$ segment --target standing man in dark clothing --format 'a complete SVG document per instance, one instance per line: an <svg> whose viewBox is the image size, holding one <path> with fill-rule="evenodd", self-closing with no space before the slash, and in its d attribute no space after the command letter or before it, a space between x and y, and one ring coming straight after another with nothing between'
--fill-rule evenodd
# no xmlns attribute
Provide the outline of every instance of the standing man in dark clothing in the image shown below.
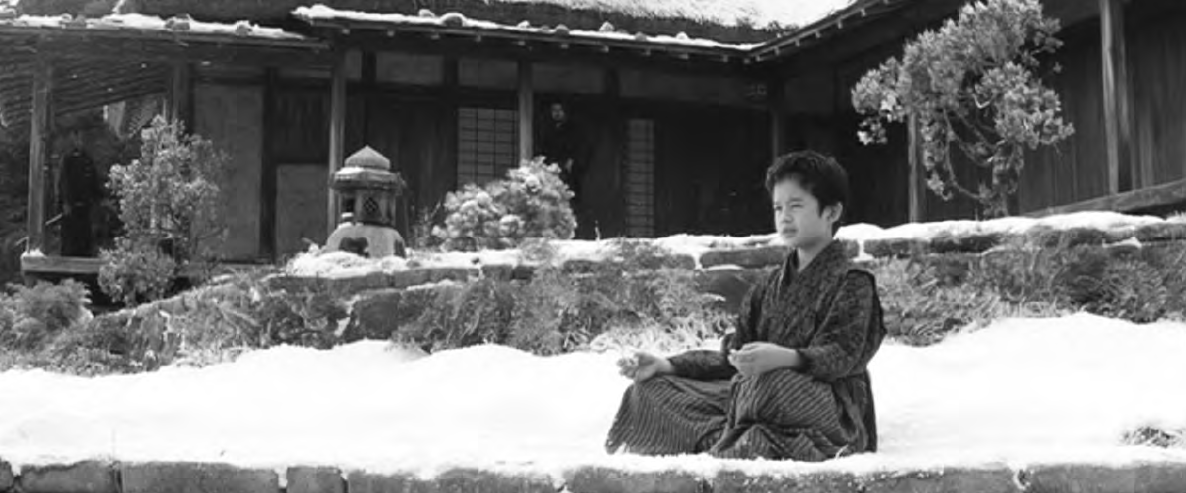
<svg viewBox="0 0 1186 493"><path fill-rule="evenodd" d="M96 256L92 226L93 212L102 198L103 189L94 161L84 150L80 133L75 130L71 135L71 150L64 155L61 162L62 207L63 211L61 222L61 254L65 256L88 257Z"/></svg>
<svg viewBox="0 0 1186 493"><path fill-rule="evenodd" d="M557 102L551 104L549 108L550 119L549 124L544 126L537 153L544 156L546 162L550 164L555 163L560 169L560 177L574 194L574 205L580 201L580 186L584 171L584 160L582 154L583 143L577 129L568 118L567 110L563 104Z"/></svg>
<svg viewBox="0 0 1186 493"><path fill-rule="evenodd" d="M589 215L582 203L582 185L588 165L586 137L571 120L564 103L554 102L549 105L549 122L540 126L540 135L537 141L537 156L542 155L546 163L558 165L559 169L559 177L574 194L570 203L577 220L577 238L591 237L593 229Z"/></svg>

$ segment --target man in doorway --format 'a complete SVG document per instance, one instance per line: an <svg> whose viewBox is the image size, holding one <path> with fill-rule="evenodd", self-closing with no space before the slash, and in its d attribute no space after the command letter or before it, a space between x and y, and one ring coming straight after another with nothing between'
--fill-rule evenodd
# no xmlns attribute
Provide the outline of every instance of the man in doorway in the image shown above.
<svg viewBox="0 0 1186 493"><path fill-rule="evenodd" d="M567 109L563 103L555 102L549 105L549 123L545 125L539 142L539 148L537 154L544 156L546 162L556 164L560 169L560 177L573 192L575 196L573 201L579 201L580 195L580 185L584 170L584 161L580 151L582 147L581 137L576 128L570 120Z"/></svg>
<svg viewBox="0 0 1186 493"><path fill-rule="evenodd" d="M63 157L61 163L61 199L63 212L61 222L61 252L62 256L90 257L95 256L95 243L92 227L93 213L102 199L103 187L94 160L85 152L81 131L73 130L70 134L70 149Z"/></svg>
<svg viewBox="0 0 1186 493"><path fill-rule="evenodd" d="M542 155L547 163L557 165L561 179L573 193L572 206L577 218L579 232L589 232L588 216L581 207L582 185L587 169L587 159L585 155L585 136L581 134L580 129L572 122L566 105L560 102L552 102L548 107L549 121L541 127L541 134L537 141L537 155Z"/></svg>

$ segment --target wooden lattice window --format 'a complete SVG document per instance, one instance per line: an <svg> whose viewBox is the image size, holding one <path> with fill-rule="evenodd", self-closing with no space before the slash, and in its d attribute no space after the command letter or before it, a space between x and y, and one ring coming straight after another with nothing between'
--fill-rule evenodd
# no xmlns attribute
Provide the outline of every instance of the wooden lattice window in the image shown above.
<svg viewBox="0 0 1186 493"><path fill-rule="evenodd" d="M504 109L478 108L460 108L459 115L458 184L474 183L479 185L491 180L504 177L508 170L518 165L517 155L518 129L517 111Z"/></svg>
<svg viewBox="0 0 1186 493"><path fill-rule="evenodd" d="M655 132L653 120L631 119L628 123L626 145L626 222L628 235L634 237L653 237L655 233Z"/></svg>

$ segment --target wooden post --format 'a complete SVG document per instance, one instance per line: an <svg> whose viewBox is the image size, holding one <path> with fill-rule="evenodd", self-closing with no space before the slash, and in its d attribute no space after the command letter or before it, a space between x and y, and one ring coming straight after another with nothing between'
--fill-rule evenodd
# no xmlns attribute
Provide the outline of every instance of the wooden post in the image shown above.
<svg viewBox="0 0 1186 493"><path fill-rule="evenodd" d="M1108 171L1108 194L1117 194L1128 185L1133 185L1132 170L1137 160L1133 159L1132 142L1131 96L1126 48L1123 5L1121 0L1099 0L1100 4L1103 69L1103 95ZM1142 170L1141 182L1145 183L1151 180L1151 170L1147 173Z"/></svg>
<svg viewBox="0 0 1186 493"><path fill-rule="evenodd" d="M166 110L166 119L182 122L186 131L193 132L189 125L190 108L189 104L191 89L191 72L189 64L184 62L175 62L172 66L168 103Z"/></svg>
<svg viewBox="0 0 1186 493"><path fill-rule="evenodd" d="M348 76L345 50L339 49L335 55L331 86L330 128L329 151L329 162L327 178L327 185L332 183L334 174L342 167L345 156L345 131L346 121ZM338 213L335 193L330 189L327 194L327 235L334 231L338 222Z"/></svg>
<svg viewBox="0 0 1186 493"><path fill-rule="evenodd" d="M45 179L47 150L51 133L49 123L52 88L52 65L46 60L40 58L36 64L32 86L32 108L30 136L28 203L27 221L28 237L26 252L42 251L44 244L45 215L46 211L45 196Z"/></svg>
<svg viewBox="0 0 1186 493"><path fill-rule="evenodd" d="M445 143L444 156L440 161L441 165L424 168L420 188L425 189L419 192L419 202L425 209L438 202L451 190L459 189L458 169L460 141L458 125L461 100L459 96L460 80L460 63L457 57L449 56L444 59L442 70L442 85L443 95L441 102L444 106L444 113L447 119L441 127L442 137Z"/></svg>
<svg viewBox="0 0 1186 493"><path fill-rule="evenodd" d="M771 161L781 155L785 151L786 141L784 120L785 94L784 86L777 78L767 83L767 92L771 137Z"/></svg>
<svg viewBox="0 0 1186 493"><path fill-rule="evenodd" d="M260 183L259 242L259 254L271 261L276 259L276 243L277 189L278 169L272 146L275 133L274 125L276 110L277 87L279 83L279 70L269 66L265 71L265 84L263 89L262 144L262 175Z"/></svg>
<svg viewBox="0 0 1186 493"><path fill-rule="evenodd" d="M605 110L605 121L609 123L608 142L606 148L615 150L615 160L613 170L612 190L618 198L613 204L614 208L611 214L604 216L607 222L598 224L596 230L597 236L615 236L629 233L628 212L629 207L628 178L630 173L627 140L629 121L625 116L621 99L621 78L619 69L613 66L604 68L602 89L603 103Z"/></svg>
<svg viewBox="0 0 1186 493"><path fill-rule="evenodd" d="M519 147L521 160L531 160L534 154L533 139L534 125L533 127L534 113L533 67L530 61L520 61L518 65L518 107L519 129Z"/></svg>
<svg viewBox="0 0 1186 493"><path fill-rule="evenodd" d="M917 118L911 114L908 123L908 151L909 171L908 194L909 222L916 223L923 221L923 195L921 190L923 182L922 171L923 165L922 160L921 143Z"/></svg>

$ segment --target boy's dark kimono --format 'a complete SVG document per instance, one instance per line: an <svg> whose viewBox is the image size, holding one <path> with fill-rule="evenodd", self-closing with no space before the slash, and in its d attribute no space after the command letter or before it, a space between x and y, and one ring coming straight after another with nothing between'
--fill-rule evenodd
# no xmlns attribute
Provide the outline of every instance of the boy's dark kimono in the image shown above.
<svg viewBox="0 0 1186 493"><path fill-rule="evenodd" d="M607 450L649 455L709 454L724 458L762 458L776 460L819 461L855 453L876 451L877 443L876 423L870 379L865 367L879 348L885 334L881 308L872 275L851 265L841 243L833 240L802 272L798 272L797 257L793 252L782 267L750 291L741 309L736 332L725 337L721 351L692 351L671 358L676 375L657 377L633 386L626 392L606 443ZM780 368L752 378L742 376L726 360L727 353L750 342L768 342L799 350L806 366L800 369Z"/></svg>

